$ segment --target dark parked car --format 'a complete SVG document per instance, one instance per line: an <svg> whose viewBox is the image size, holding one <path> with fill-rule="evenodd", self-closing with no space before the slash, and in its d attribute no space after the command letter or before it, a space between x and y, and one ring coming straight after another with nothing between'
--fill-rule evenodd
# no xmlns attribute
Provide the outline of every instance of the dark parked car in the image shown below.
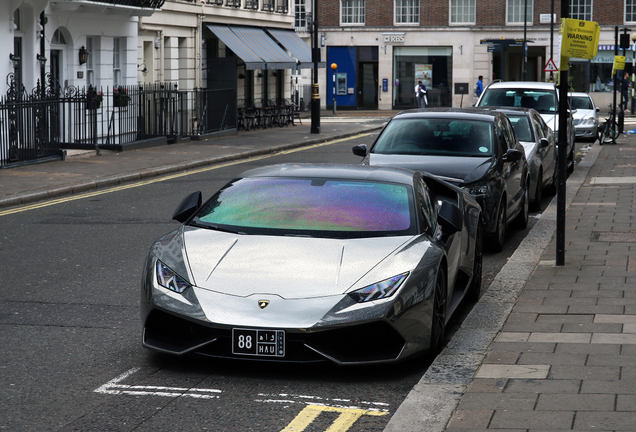
<svg viewBox="0 0 636 432"><path fill-rule="evenodd" d="M535 109L523 108L501 107L503 108L492 108L497 111L502 112L508 116L512 124L518 139L524 148L530 171L530 203L535 209L539 209L544 192L551 195L556 193L557 185L557 151L554 134Z"/></svg>
<svg viewBox="0 0 636 432"><path fill-rule="evenodd" d="M459 109L440 108L423 111L411 110L399 113L387 124L370 149L364 144L353 148L354 154L364 157L362 164L377 166L397 166L431 173L466 190L474 196L482 207L482 222L485 235L491 238L489 243L494 250L502 250L505 239L507 227L510 223L521 229L527 227L529 208L529 171L523 148L517 139L509 119L504 113L472 108Z"/></svg>
<svg viewBox="0 0 636 432"><path fill-rule="evenodd" d="M467 192L428 175L400 168L345 165L284 164L250 170L226 185L203 204L200 191L185 198L172 217L183 224L151 245L144 269L141 293L141 309L144 348L177 355L191 353L205 356L288 362L330 361L339 364L394 362L428 351L438 352L443 345L446 324L462 299L478 300L482 274L481 207Z"/></svg>

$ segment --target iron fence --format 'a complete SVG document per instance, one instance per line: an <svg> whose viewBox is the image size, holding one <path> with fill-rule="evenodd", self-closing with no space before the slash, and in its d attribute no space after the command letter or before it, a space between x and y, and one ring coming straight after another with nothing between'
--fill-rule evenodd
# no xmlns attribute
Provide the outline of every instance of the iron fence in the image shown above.
<svg viewBox="0 0 636 432"><path fill-rule="evenodd" d="M43 90L38 87L30 94L13 90L7 96L0 98L0 167L36 162L44 158L61 158L60 149L106 149L121 150L122 146L144 140L160 137L167 137L169 142L175 142L182 138L197 136L236 127L237 114L235 89L199 89L184 91L178 90L176 82L100 89L92 87L79 89L74 87L62 88L48 85Z"/></svg>

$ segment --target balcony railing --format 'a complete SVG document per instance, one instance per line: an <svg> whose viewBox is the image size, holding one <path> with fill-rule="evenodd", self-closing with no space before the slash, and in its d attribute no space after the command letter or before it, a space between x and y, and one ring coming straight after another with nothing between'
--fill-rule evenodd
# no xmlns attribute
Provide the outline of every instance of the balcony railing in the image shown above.
<svg viewBox="0 0 636 432"><path fill-rule="evenodd" d="M126 6L136 7L151 8L161 8L164 4L166 0L88 0L89 3L96 3L117 5Z"/></svg>

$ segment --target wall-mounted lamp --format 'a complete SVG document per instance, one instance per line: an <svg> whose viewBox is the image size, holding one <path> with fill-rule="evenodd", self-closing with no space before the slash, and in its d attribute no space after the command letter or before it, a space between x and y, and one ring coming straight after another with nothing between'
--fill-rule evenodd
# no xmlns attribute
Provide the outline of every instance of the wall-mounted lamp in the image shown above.
<svg viewBox="0 0 636 432"><path fill-rule="evenodd" d="M263 78L263 75L260 71L257 75L258 78Z"/></svg>
<svg viewBox="0 0 636 432"><path fill-rule="evenodd" d="M143 64L138 65L138 71L141 72L145 77L148 73L148 71L146 67L145 63L141 63ZM143 68L140 67L144 66L143 67Z"/></svg>
<svg viewBox="0 0 636 432"><path fill-rule="evenodd" d="M20 65L20 57L13 54L10 54L10 59L13 63L13 65L14 69L18 69Z"/></svg>
<svg viewBox="0 0 636 432"><path fill-rule="evenodd" d="M44 68L46 64L47 60L47 59L44 55L40 55L39 52L36 56L36 59L39 61L41 69L42 68Z"/></svg>
<svg viewBox="0 0 636 432"><path fill-rule="evenodd" d="M245 77L245 75L241 73L241 74L238 75L238 79L244 79Z"/></svg>
<svg viewBox="0 0 636 432"><path fill-rule="evenodd" d="M88 59L89 53L85 46L81 46L81 47L79 50L79 64L82 65L86 63Z"/></svg>

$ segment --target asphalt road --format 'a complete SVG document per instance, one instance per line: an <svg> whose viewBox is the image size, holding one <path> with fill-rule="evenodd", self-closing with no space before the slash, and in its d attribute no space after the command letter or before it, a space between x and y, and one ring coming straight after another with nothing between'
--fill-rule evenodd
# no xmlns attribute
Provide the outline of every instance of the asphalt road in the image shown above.
<svg viewBox="0 0 636 432"><path fill-rule="evenodd" d="M344 431L380 431L431 362L426 356L398 365L341 368L329 364L303 366L174 357L152 353L141 348L138 303L142 265L151 241L176 227L170 216L183 196L200 189L205 198L242 171L265 164L285 162L323 162L358 163L360 158L351 154L351 146L374 141L372 135L220 166L210 167L205 171L120 190L104 190L103 194L1 217L0 270L4 286L0 293L0 431L202 431L279 431L286 430L325 431L335 423ZM488 253L485 258L484 285L488 285L536 220L533 216L525 231L512 231L503 253ZM462 307L451 324L451 334L471 308ZM309 403L324 407L317 412L307 409Z"/></svg>

